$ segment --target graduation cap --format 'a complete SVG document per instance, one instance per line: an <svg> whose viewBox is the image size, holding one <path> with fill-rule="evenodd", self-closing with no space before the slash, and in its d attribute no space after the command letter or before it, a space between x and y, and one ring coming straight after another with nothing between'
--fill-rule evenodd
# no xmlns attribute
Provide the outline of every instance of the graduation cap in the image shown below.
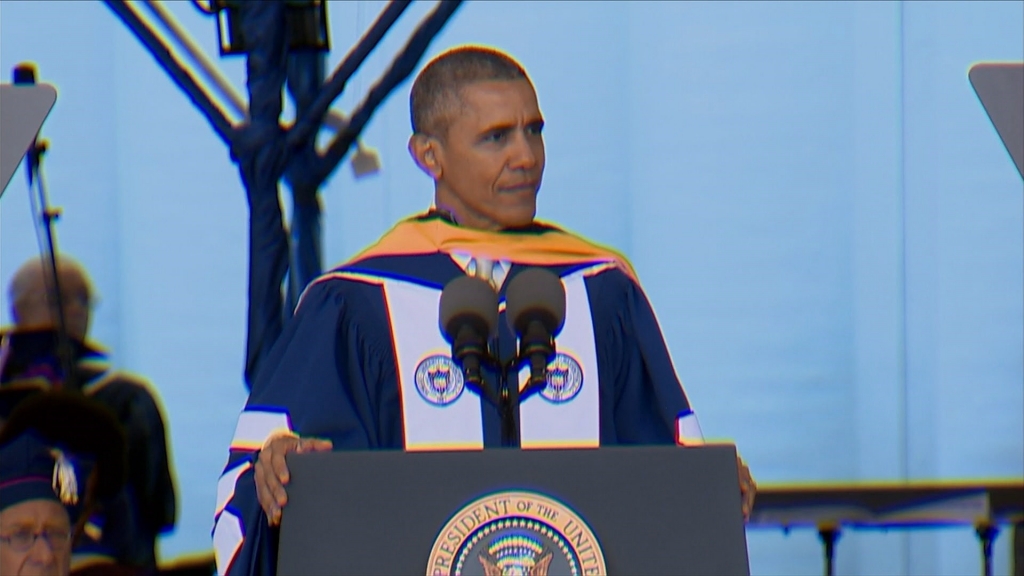
<svg viewBox="0 0 1024 576"><path fill-rule="evenodd" d="M112 412L95 401L75 392L54 391L36 394L20 403L0 430L0 510L32 499L49 499L62 503L68 511L72 523L94 503L116 495L125 482L126 465L124 432Z"/></svg>

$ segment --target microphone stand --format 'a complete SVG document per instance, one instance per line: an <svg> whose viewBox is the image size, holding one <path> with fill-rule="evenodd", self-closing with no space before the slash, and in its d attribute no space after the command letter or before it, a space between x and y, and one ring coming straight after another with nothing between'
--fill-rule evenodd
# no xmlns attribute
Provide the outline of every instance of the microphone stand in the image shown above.
<svg viewBox="0 0 1024 576"><path fill-rule="evenodd" d="M524 395L529 396L548 383L534 381L532 373L529 377L526 385L521 391L517 375L519 368L530 362L530 355L519 354L502 365L497 360L492 361L499 369L499 409L502 419L502 442L504 446L510 446L517 445L519 440L519 429L515 414L515 410L519 405ZM509 385L512 381L516 385Z"/></svg>
<svg viewBox="0 0 1024 576"><path fill-rule="evenodd" d="M39 242L44 269L44 280L48 294L52 296L52 302L56 305L57 319L57 353L63 375L62 387L75 391L80 391L77 375L74 368L74 360L65 315L65 307L57 267L57 248L53 226L54 221L60 218L60 209L50 209L42 169L42 160L47 148L46 142L37 138L33 143L26 156L28 188L34 218L38 215L44 227L44 238L40 239L37 231L37 238ZM15 83L35 84L34 71L20 67L15 69ZM38 193L38 199L33 193L33 183ZM47 276L47 270L51 275Z"/></svg>
<svg viewBox="0 0 1024 576"><path fill-rule="evenodd" d="M489 388L482 377L478 387L481 395L488 400L498 409L501 420L501 446L506 447L514 447L518 442L518 429L514 409L518 402L519 396L518 386L513 387L509 385L509 373L515 369L521 362L521 358L515 357L503 364L493 352L494 342L489 342L481 360L497 374L497 390L495 391Z"/></svg>
<svg viewBox="0 0 1024 576"><path fill-rule="evenodd" d="M518 404L519 396L518 381L514 387L510 385L510 371L515 379L515 368L520 364L520 360L517 356L499 367L499 393L500 401L499 406L502 422L502 445L508 447L518 445L519 431L515 415L515 408Z"/></svg>
<svg viewBox="0 0 1024 576"><path fill-rule="evenodd" d="M498 375L497 390L492 390L487 384L482 372L480 382L472 385L478 388L478 392L498 409L501 420L501 446L506 447L514 446L518 437L517 428L513 408L512 396L509 391L508 380L508 372L515 366L517 359L511 360L504 364L488 349L481 360Z"/></svg>
<svg viewBox="0 0 1024 576"><path fill-rule="evenodd" d="M498 373L498 385L497 394L490 390L482 378L478 385L480 394L489 400L498 408L501 421L501 442L503 447L513 447L519 444L519 428L516 416L516 410L524 393L528 395L533 393L539 384L532 381L532 374L526 387L521 391L518 382L517 369L530 360L530 355L518 354L503 364L492 351L495 347L494 342L489 342L481 361Z"/></svg>

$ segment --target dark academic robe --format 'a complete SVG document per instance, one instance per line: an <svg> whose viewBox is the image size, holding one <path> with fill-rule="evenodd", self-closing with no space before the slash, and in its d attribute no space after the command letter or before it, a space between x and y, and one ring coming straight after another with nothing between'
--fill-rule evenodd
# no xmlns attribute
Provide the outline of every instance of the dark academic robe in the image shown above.
<svg viewBox="0 0 1024 576"><path fill-rule="evenodd" d="M141 567L152 572L156 567L155 543L159 534L173 529L176 517L176 494L170 469L164 420L158 404L145 381L132 375L112 369L107 356L96 344L73 342L72 346L83 393L111 410L124 429L127 447L128 477L123 493L103 504L103 510L93 516L85 526L85 537L73 552L87 564L100 555L111 558L120 563ZM52 331L3 333L4 348L0 376L0 419L6 417L22 398L61 386L62 379L60 363L55 354L55 337Z"/></svg>
<svg viewBox="0 0 1024 576"><path fill-rule="evenodd" d="M463 229L434 214L401 222L365 253L311 283L257 376L247 403L239 418L224 473L220 479L213 540L220 574L275 574L277 529L271 529L256 497L252 468L266 439L282 432L331 439L335 450L400 449L411 451L475 449L508 445L526 448L700 443L700 429L675 372L653 311L628 264L621 256L550 226L537 224L528 229L496 233ZM566 293L566 321L555 339L557 354L548 367L548 386L521 397L515 411L516 437L503 439L501 410L488 396L466 384L438 324L439 297L446 283L466 272L456 263L469 255L512 262L500 293L500 332L491 346L503 362L515 357L517 340L505 317L504 290L515 275L531 265L546 268L560 277ZM497 390L498 374L485 368L486 386ZM524 390L529 371L524 367L515 375Z"/></svg>

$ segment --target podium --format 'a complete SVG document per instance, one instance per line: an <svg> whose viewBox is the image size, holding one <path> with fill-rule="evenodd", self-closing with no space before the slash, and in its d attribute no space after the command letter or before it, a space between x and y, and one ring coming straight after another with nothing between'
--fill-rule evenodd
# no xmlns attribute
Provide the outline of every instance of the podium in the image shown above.
<svg viewBox="0 0 1024 576"><path fill-rule="evenodd" d="M997 132L1022 177L1024 177L1024 62L986 62L973 65L970 69L968 75L970 82Z"/></svg>
<svg viewBox="0 0 1024 576"><path fill-rule="evenodd" d="M287 456L291 478L280 533L278 571L280 575L403 574L500 576L518 574L539 576L604 574L621 575L748 575L749 569L735 451L731 444L696 447L623 447L539 450L495 449L449 452L366 451L295 454Z"/></svg>
<svg viewBox="0 0 1024 576"><path fill-rule="evenodd" d="M14 85L4 83L0 85L0 138L3 142L0 152L0 197L23 159L53 106L57 95L54 87L48 84Z"/></svg>

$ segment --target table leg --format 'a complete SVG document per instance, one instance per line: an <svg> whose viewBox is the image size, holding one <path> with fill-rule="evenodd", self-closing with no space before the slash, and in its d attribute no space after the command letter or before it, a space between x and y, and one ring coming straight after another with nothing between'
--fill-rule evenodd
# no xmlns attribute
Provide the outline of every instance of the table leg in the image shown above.
<svg viewBox="0 0 1024 576"><path fill-rule="evenodd" d="M1014 525L1013 534L1014 543L1013 546L1013 565L1012 574L1015 576L1024 576L1024 522L1019 522Z"/></svg>
<svg viewBox="0 0 1024 576"><path fill-rule="evenodd" d="M825 576L834 576L834 556L835 544L840 535L840 530L838 526L832 525L824 525L819 527L818 533L823 545L825 557L825 562L824 566Z"/></svg>
<svg viewBox="0 0 1024 576"><path fill-rule="evenodd" d="M983 576L993 576L992 559L992 551L993 543L998 533L998 528L994 525L983 523L976 526L976 532L981 542L982 548Z"/></svg>

